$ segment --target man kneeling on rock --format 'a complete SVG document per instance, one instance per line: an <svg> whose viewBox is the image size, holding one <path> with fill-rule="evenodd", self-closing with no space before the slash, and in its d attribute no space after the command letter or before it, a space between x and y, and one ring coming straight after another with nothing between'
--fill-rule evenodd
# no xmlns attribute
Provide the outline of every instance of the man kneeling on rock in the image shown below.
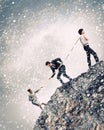
<svg viewBox="0 0 104 130"><path fill-rule="evenodd" d="M71 78L66 74L66 68L64 64L63 66L63 63L61 59L59 58L57 58L55 59L50 62L51 61L46 61L45 65L48 67L50 67L50 69L51 69L53 73L51 77L49 79L53 78L54 77L56 73L55 70L58 70L57 79L63 84L64 84L63 80L60 78L63 73L63 76L69 79L70 82Z"/></svg>
<svg viewBox="0 0 104 130"><path fill-rule="evenodd" d="M26 90L29 92L29 101L31 101L33 105L35 105L41 108L41 110L42 108L43 110L42 105L47 105L44 103L40 103L37 98L36 93L38 93L40 90L42 88L44 87L42 87L39 89L37 90L33 93L34 92L30 89Z"/></svg>

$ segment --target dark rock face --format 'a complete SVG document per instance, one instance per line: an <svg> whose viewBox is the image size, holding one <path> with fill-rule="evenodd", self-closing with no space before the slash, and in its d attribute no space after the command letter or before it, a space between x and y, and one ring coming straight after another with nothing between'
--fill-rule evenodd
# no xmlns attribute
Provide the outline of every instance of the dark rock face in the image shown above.
<svg viewBox="0 0 104 130"><path fill-rule="evenodd" d="M102 61L101 61L95 65L85 73L82 74L75 79L73 79L69 84L69 82L64 85L64 86L57 88L56 92L54 94L51 98L51 99L47 104L42 112L40 116L36 122L35 127L34 125L34 130L104 130L104 62Z"/></svg>

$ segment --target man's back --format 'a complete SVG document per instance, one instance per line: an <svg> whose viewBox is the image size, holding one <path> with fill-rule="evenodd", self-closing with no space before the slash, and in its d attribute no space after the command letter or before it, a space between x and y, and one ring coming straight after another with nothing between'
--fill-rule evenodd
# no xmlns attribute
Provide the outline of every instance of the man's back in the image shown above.
<svg viewBox="0 0 104 130"><path fill-rule="evenodd" d="M52 65L52 66L54 69L58 69L58 68L62 62L63 61L59 58L57 58L51 61Z"/></svg>

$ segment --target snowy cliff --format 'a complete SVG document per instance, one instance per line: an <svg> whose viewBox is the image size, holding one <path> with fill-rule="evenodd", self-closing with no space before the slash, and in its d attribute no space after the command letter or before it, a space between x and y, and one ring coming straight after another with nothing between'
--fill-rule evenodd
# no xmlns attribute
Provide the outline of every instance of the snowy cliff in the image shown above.
<svg viewBox="0 0 104 130"><path fill-rule="evenodd" d="M47 104L43 111L41 113L40 117L38 118L34 127L34 130L104 130L104 62L102 61L101 61L95 65L86 72L82 74L69 83L69 82L65 84L65 85L58 88L57 88L56 92L52 95L50 100Z"/></svg>

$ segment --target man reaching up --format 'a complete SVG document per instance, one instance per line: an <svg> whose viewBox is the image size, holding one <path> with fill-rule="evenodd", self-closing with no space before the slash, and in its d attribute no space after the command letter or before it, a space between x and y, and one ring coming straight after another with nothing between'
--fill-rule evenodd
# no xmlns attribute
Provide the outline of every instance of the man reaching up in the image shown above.
<svg viewBox="0 0 104 130"><path fill-rule="evenodd" d="M42 108L43 110L42 105L47 105L44 103L40 103L37 98L36 93L38 93L41 89L42 88L44 87L42 87L34 92L30 89L27 90L28 93L29 91L29 96L28 94L29 98L29 102L30 100L34 106L35 105L41 108L41 110Z"/></svg>

